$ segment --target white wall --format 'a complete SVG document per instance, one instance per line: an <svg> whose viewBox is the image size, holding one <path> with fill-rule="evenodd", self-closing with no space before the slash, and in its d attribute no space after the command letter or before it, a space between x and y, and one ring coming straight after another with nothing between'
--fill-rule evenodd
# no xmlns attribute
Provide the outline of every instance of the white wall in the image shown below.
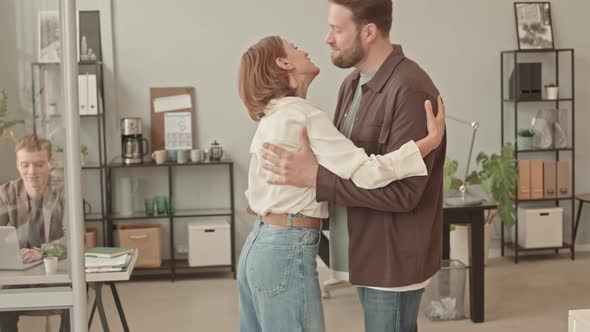
<svg viewBox="0 0 590 332"><path fill-rule="evenodd" d="M248 117L236 93L238 59L247 47L265 35L277 34L285 37L310 53L310 58L323 70L310 89L309 99L332 114L338 88L347 71L337 69L329 62L328 49L323 42L327 27L327 1L307 0L205 1L112 0L114 66L118 83L115 88L117 117L141 116L149 133L149 88L156 86L195 86L197 96L196 115L197 146L206 147L214 140L219 140L235 163L238 250L249 230L252 218L243 212L247 204L243 195L247 184L248 148L256 126ZM482 123L476 142L476 151L497 152L500 144L499 62L501 50L516 48L513 0L450 0L440 1L418 0L395 0L392 40L403 44L406 55L417 61L428 71L443 95L449 114L468 119L476 119ZM576 49L576 117L577 170L576 183L578 192L590 191L590 180L582 171L590 167L590 135L583 125L590 122L590 101L586 98L590 84L590 44L587 37L590 27L586 15L590 10L590 3L585 0L555 0L551 2L556 47ZM215 185L222 180L220 171L206 171L209 176L199 177L199 185L180 194L185 198L197 199L201 205L226 205L224 185ZM462 161L466 156L465 138L469 129L448 120L449 139L448 156ZM109 146L111 157L121 152L116 119L110 119L114 131ZM577 243L590 243L590 225L582 225ZM14 56L2 46L0 64L5 71L5 55ZM0 16L2 27L10 16L2 9ZM590 214L587 210L583 221L589 222Z"/></svg>

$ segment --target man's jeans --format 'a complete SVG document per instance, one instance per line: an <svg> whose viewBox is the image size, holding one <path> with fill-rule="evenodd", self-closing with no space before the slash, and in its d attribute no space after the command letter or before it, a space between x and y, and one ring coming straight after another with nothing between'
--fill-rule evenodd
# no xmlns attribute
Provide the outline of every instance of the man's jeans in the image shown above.
<svg viewBox="0 0 590 332"><path fill-rule="evenodd" d="M424 289L402 292L385 291L362 287L358 287L357 290L364 312L365 332L417 332L417 319L420 303Z"/></svg>
<svg viewBox="0 0 590 332"><path fill-rule="evenodd" d="M324 318L316 262L320 238L320 230L294 227L271 227L257 220L241 252L238 267L238 280L240 311L240 332L288 332L293 331L324 332Z"/></svg>

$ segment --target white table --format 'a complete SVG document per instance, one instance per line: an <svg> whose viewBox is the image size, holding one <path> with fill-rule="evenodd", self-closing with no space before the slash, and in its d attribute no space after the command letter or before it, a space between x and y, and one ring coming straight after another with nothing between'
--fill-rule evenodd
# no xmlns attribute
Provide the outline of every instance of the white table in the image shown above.
<svg viewBox="0 0 590 332"><path fill-rule="evenodd" d="M129 332L129 328L123 310L118 293L116 289L115 282L122 281L128 281L132 273L136 263L138 255L138 251L136 248L127 267L123 271L117 272L86 273L86 283L90 282L95 283L95 299L91 313L89 318L88 327L90 329L96 309L98 309L99 315L103 329L103 331L108 332L110 331L103 304L102 297L102 287L105 283L110 286L111 290L117 309L124 331Z"/></svg>
<svg viewBox="0 0 590 332"><path fill-rule="evenodd" d="M94 303L88 323L89 329L92 322L96 308L98 310L104 332L110 332L102 300L102 285L107 284L110 286L121 321L125 332L129 330L120 300L118 293L116 289L115 282L124 281L128 281L130 278L136 263L138 255L137 248L132 256L128 266L122 271L118 272L86 273L86 283L96 283L96 294ZM68 284L72 282L68 271L68 260L59 261L57 273L49 275L45 273L44 265L42 264L25 271L12 271L0 270L0 286L39 285L47 286L61 284ZM1 290L9 295L19 295L17 290ZM41 287L38 291L42 292L50 289Z"/></svg>
<svg viewBox="0 0 590 332"><path fill-rule="evenodd" d="M590 312L589 308L584 310L570 310L568 316L568 332L590 332Z"/></svg>

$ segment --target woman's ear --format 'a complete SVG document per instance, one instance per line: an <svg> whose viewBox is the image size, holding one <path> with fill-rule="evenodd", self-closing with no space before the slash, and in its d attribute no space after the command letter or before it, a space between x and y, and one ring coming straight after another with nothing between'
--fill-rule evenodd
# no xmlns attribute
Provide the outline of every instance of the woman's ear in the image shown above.
<svg viewBox="0 0 590 332"><path fill-rule="evenodd" d="M293 67L292 63L288 59L279 57L279 58L276 59L276 64L282 69L287 71L293 69Z"/></svg>

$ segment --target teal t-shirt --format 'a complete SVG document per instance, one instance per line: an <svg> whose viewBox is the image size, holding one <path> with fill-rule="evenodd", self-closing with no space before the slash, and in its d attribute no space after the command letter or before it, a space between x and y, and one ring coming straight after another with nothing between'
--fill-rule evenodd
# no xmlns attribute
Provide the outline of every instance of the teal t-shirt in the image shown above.
<svg viewBox="0 0 590 332"><path fill-rule="evenodd" d="M331 210L330 233L330 266L332 270L338 273L348 273L349 269L349 259L348 254L349 242L347 216L347 208L334 205ZM345 116L344 125L342 132L349 139L351 134L362 97L362 86L373 78L375 72L371 73L363 74L361 73L359 81L349 109ZM332 277L339 277L337 275Z"/></svg>

